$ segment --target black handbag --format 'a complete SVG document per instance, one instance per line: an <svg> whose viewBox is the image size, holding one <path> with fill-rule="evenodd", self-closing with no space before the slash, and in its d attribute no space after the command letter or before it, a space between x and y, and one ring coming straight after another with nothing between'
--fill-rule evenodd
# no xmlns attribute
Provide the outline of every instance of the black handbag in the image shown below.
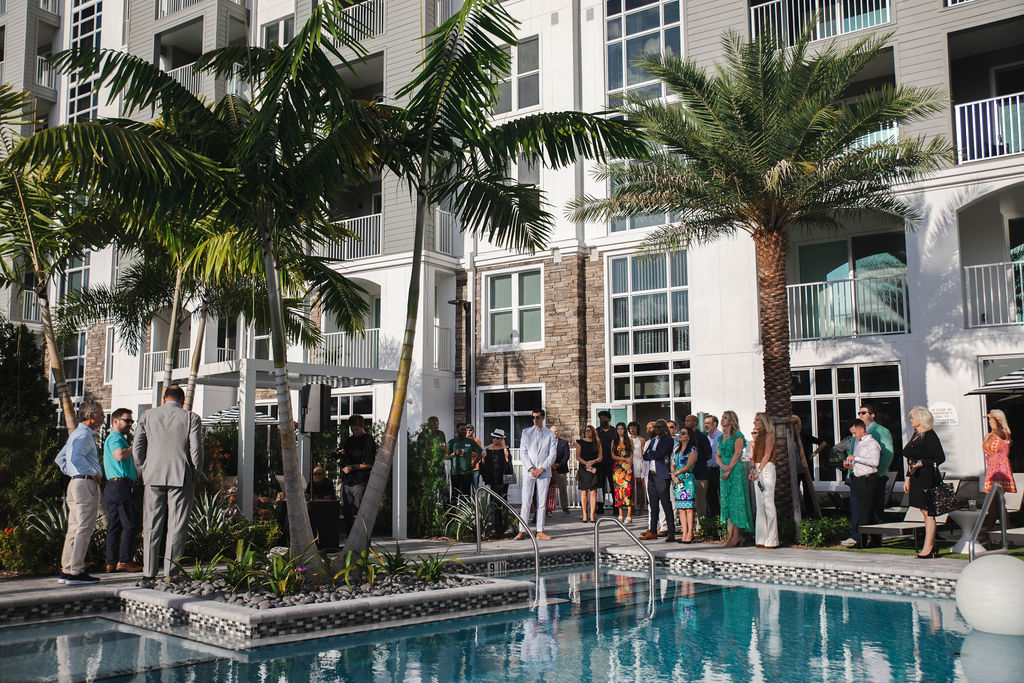
<svg viewBox="0 0 1024 683"><path fill-rule="evenodd" d="M956 508L956 497L953 485L944 482L944 475L936 467L936 474L939 479L939 483L932 487L924 490L929 502L930 512L936 516L945 514Z"/></svg>
<svg viewBox="0 0 1024 683"><path fill-rule="evenodd" d="M517 482L517 478L512 464L510 460L505 460L504 465L503 484L508 485L515 485ZM505 451L506 455L507 451Z"/></svg>

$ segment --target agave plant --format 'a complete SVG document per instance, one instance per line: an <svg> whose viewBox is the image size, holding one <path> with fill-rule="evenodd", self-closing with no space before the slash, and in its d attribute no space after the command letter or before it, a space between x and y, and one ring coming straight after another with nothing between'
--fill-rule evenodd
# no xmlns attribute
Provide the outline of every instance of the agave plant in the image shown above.
<svg viewBox="0 0 1024 683"><path fill-rule="evenodd" d="M41 501L41 510L31 513L26 517L25 526L29 529L39 534L44 544L57 544L63 542L67 530L68 516L68 509L64 498L55 500Z"/></svg>
<svg viewBox="0 0 1024 683"><path fill-rule="evenodd" d="M406 574L410 572L412 566L410 558L402 554L400 547L396 542L396 551L392 553L386 551L373 549L371 545L370 550L376 558L379 570L389 577L394 577Z"/></svg>
<svg viewBox="0 0 1024 683"><path fill-rule="evenodd" d="M415 572L417 576L427 583L435 583L441 578L447 565L452 564L458 564L466 568L466 565L458 558L448 558L447 554L450 549L450 545L449 548L431 555L424 556L420 555L416 563Z"/></svg>

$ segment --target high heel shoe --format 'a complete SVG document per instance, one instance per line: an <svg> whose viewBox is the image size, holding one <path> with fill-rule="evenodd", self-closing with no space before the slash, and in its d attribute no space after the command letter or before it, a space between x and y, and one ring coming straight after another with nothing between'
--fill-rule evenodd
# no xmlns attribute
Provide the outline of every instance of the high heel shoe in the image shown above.
<svg viewBox="0 0 1024 683"><path fill-rule="evenodd" d="M934 559L938 557L938 552L935 547L931 552L927 554L915 554L915 559Z"/></svg>

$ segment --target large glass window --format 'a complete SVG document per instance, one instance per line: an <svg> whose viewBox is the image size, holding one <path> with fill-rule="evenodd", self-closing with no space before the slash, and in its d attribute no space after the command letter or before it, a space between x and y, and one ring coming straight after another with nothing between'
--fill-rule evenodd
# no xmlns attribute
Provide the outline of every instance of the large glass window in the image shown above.
<svg viewBox="0 0 1024 683"><path fill-rule="evenodd" d="M542 271L537 269L489 276L486 280L487 314L488 332L487 339L489 347L525 346L535 348L543 344L542 283Z"/></svg>
<svg viewBox="0 0 1024 683"><path fill-rule="evenodd" d="M77 291L89 286L89 273L90 253L86 252L83 257L71 259L60 280L59 294L61 297L70 292Z"/></svg>
<svg viewBox="0 0 1024 683"><path fill-rule="evenodd" d="M104 374L104 383L108 384L112 382L115 363L116 359L115 355L116 351L115 345L116 341L116 332L114 326L108 326L105 330L105 351Z"/></svg>
<svg viewBox="0 0 1024 683"><path fill-rule="evenodd" d="M610 261L611 289L612 346L613 356L622 356L689 352L689 320L686 251L648 257L640 256L614 258Z"/></svg>
<svg viewBox="0 0 1024 683"><path fill-rule="evenodd" d="M336 421L343 421L348 419L351 415L356 414L360 415L368 420L372 420L373 410L373 394L339 394L332 396L331 401L332 418Z"/></svg>
<svg viewBox="0 0 1024 683"><path fill-rule="evenodd" d="M291 41L294 36L294 17L285 17L276 21L270 23L263 26L263 47L269 47L275 44L282 45L286 44Z"/></svg>
<svg viewBox="0 0 1024 683"><path fill-rule="evenodd" d="M479 428L476 433L489 435L496 429L501 428L507 435L506 441L511 448L518 448L522 431L532 425L532 411L543 407L543 390L539 387L534 386L522 388L489 390L482 390L480 394L481 399L480 403L483 421L483 432Z"/></svg>
<svg viewBox="0 0 1024 683"><path fill-rule="evenodd" d="M630 403L633 409L633 418L642 424L651 419L673 418L680 423L691 410L691 379L690 362L686 360L632 362L613 364L612 389L612 401L617 404Z"/></svg>
<svg viewBox="0 0 1024 683"><path fill-rule="evenodd" d="M606 0L606 40L607 80L606 87L612 104L622 94L655 98L663 96L663 86L656 78L635 63L644 53L681 54L680 8L677 0Z"/></svg>
<svg viewBox="0 0 1024 683"><path fill-rule="evenodd" d="M505 114L514 111L539 106L540 100L539 37L533 36L521 40L515 48L508 46L503 48L511 58L511 72L508 78L498 85L499 97L494 110L494 114Z"/></svg>
<svg viewBox="0 0 1024 683"><path fill-rule="evenodd" d="M102 0L85 0L81 2L75 2L71 17L71 48L80 49L99 48L102 19ZM92 74L84 75L72 71L68 76L68 121L72 123L88 121L95 118L98 106L99 89L96 85Z"/></svg>
<svg viewBox="0 0 1024 683"><path fill-rule="evenodd" d="M86 333L82 331L71 335L65 343L63 358L63 366L65 377L70 395L74 399L81 399L84 395L86 352Z"/></svg>
<svg viewBox="0 0 1024 683"><path fill-rule="evenodd" d="M876 421L891 431L896 455L892 466L902 473L902 419L903 415L900 370L898 364L875 364L871 365L831 366L793 370L792 406L794 414L800 417L803 431L829 443L811 463L811 453L806 453L817 481L837 481L841 479L839 468L828 460L831 447L847 436L849 424L857 417L857 409L863 403L871 403L876 412Z"/></svg>

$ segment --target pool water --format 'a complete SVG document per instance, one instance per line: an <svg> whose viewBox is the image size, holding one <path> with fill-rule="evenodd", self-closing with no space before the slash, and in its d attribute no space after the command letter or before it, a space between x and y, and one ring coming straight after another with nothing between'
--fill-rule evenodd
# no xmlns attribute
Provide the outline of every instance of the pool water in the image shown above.
<svg viewBox="0 0 1024 683"><path fill-rule="evenodd" d="M335 636L236 652L99 618L0 628L0 681L460 681L977 681L1020 680L1020 669L998 659L1024 650L1024 640L969 633L952 600L873 596L764 585L736 585L658 578L652 596L643 573L603 572L596 588L592 566L544 571L536 608L352 635Z"/></svg>

